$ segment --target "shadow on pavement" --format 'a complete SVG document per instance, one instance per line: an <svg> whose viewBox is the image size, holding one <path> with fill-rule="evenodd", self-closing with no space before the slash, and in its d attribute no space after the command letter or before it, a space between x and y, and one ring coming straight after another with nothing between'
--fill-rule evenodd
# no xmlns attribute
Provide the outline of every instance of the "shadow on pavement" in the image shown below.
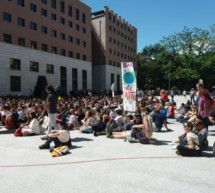
<svg viewBox="0 0 215 193"><path fill-rule="evenodd" d="M15 130L13 129L8 130L2 129L0 129L0 134L11 134L15 132Z"/></svg>
<svg viewBox="0 0 215 193"><path fill-rule="evenodd" d="M154 138L152 138L150 144L155 145L168 145L168 143L172 142L170 141L166 141L158 140Z"/></svg>
<svg viewBox="0 0 215 193"><path fill-rule="evenodd" d="M76 142L87 141L93 141L93 139L86 138L82 137L77 137L73 139L71 139L72 142Z"/></svg>

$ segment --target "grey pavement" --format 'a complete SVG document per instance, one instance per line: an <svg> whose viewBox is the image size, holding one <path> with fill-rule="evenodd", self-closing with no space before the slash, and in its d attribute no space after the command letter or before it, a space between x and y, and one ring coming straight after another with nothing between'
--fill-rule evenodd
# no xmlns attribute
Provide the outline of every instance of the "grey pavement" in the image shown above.
<svg viewBox="0 0 215 193"><path fill-rule="evenodd" d="M50 154L48 150L39 150L38 146L44 142L39 138L42 136L24 137L14 137L12 133L0 129L0 193L100 193L159 193L179 193L183 192L196 193L210 193L215 192L215 160L211 150L212 145L215 140L215 126L209 126L209 150L200 157L195 157L189 158L178 156L168 143L177 138L183 131L182 125L171 118L169 126L174 132L168 132L154 133L152 144L144 145L138 143L132 144L121 139L109 139L104 136L95 137L91 134L81 134L77 131L71 131L71 135L73 143L73 147L68 155L54 158ZM179 104L186 101L182 96L176 96L175 100Z"/></svg>

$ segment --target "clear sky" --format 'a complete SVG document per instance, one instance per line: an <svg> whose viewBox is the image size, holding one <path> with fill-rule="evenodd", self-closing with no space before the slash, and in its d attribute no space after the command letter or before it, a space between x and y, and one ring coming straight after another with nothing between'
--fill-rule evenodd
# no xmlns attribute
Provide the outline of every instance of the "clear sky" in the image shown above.
<svg viewBox="0 0 215 193"><path fill-rule="evenodd" d="M92 8L92 12L103 10L104 6L108 6L112 10L132 25L137 28L138 32L137 43L137 51L140 53L145 46L153 45L161 40L164 36L166 37L175 33L181 32L186 25L189 28L197 27L203 29L209 30L211 25L215 24L215 0L80 0Z"/></svg>

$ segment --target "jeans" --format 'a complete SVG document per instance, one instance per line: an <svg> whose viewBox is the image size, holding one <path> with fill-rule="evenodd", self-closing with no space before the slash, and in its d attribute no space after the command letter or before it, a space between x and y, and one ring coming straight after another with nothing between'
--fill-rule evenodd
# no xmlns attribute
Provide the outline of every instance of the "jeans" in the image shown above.
<svg viewBox="0 0 215 193"><path fill-rule="evenodd" d="M57 121L56 123L55 113L49 113L48 115L49 119L48 126L48 131L47 132L48 134L51 133L52 129L53 126L56 131L58 128Z"/></svg>
<svg viewBox="0 0 215 193"><path fill-rule="evenodd" d="M45 141L44 145L50 146L51 142L53 141L55 145L55 147L57 147L61 146L61 143L58 138L48 138L46 142Z"/></svg>

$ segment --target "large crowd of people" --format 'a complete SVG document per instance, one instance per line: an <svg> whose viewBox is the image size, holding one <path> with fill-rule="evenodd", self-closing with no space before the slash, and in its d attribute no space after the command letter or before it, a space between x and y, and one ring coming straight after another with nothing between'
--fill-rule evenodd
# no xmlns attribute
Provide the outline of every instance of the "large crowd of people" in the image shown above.
<svg viewBox="0 0 215 193"><path fill-rule="evenodd" d="M190 97L186 103L178 104L174 101L174 90L171 90L169 94L166 90L160 90L160 96L155 96L149 92L137 91L136 109L135 112L128 112L123 109L123 100L121 96L94 95L82 96L69 96L59 97L51 85L46 86L47 97L46 99L30 97L0 97L0 122L1 126L14 131L14 136L29 136L33 135L44 134L41 139L46 141L43 144L39 145L39 149L50 149L53 141L55 147L65 146L72 147L70 133L74 130L79 130L80 133L88 133L95 136L104 135L108 138L124 138L131 143L149 144L151 140L153 132L161 132L164 127L166 131L172 131L168 126L168 119L175 119L183 125L184 130L181 136L176 140L172 142L176 149L176 153L183 156L199 156L202 152L208 148L208 142L207 138L208 132L208 126L215 124L215 120L214 101L207 89L206 90L201 82L196 85L196 89L192 88L190 92Z"/></svg>

